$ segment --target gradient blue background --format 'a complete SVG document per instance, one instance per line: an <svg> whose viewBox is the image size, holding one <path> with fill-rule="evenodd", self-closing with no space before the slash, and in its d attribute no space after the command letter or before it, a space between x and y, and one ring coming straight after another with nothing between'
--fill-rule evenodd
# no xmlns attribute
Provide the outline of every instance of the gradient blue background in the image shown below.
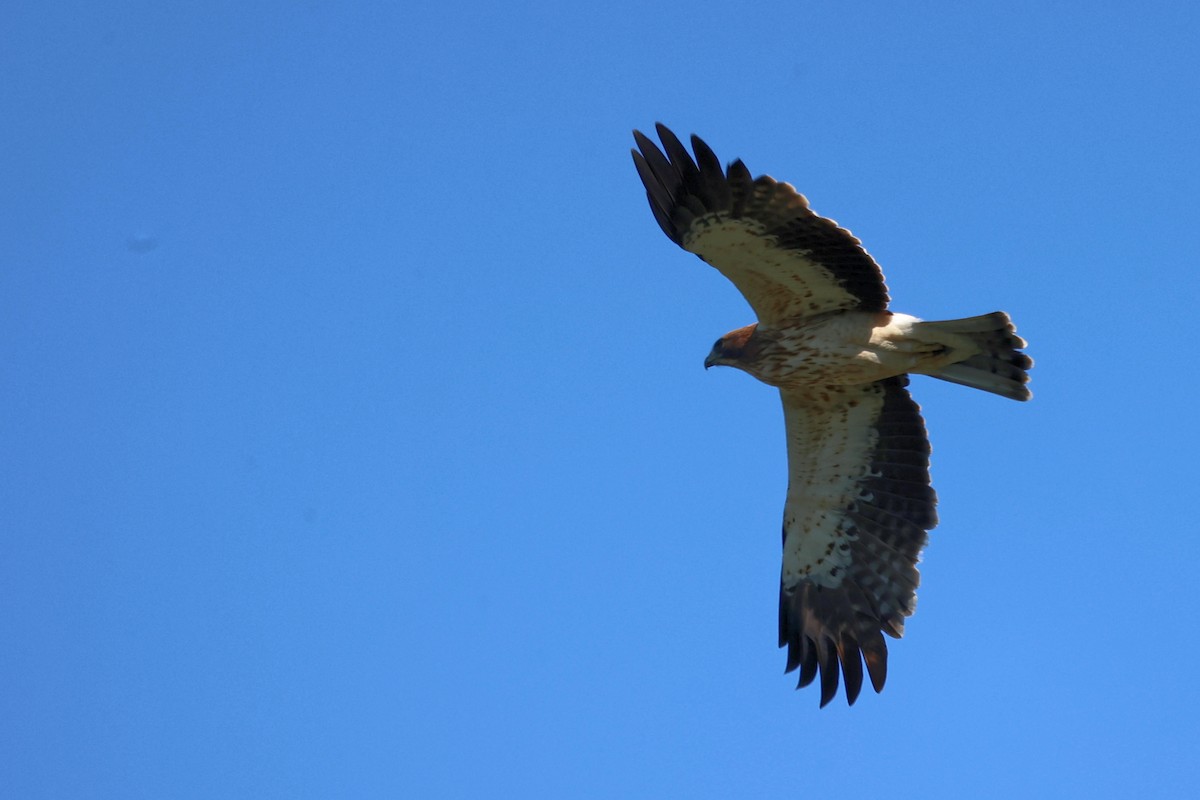
<svg viewBox="0 0 1200 800"><path fill-rule="evenodd" d="M1194 3L449 3L7 3L0 20L0 787L11 798L520 797L1185 797L1200 779L1197 713L1197 271L1200 248L1200 13ZM1038 360L1028 406L922 378L912 387L929 420L942 521L925 556L919 610L892 654L887 691L818 711L815 689L795 693L774 640L785 453L777 394L737 371L701 369L712 340L753 317L733 287L658 231L629 158L630 130L659 120L802 189L818 211L852 228L886 269L896 308L933 319L1008 309Z"/></svg>

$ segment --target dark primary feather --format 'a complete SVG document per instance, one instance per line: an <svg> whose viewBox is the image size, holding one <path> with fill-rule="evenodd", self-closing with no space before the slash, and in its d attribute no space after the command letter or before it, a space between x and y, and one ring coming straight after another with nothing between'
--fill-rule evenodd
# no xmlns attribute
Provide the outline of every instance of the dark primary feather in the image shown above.
<svg viewBox="0 0 1200 800"><path fill-rule="evenodd" d="M755 180L740 159L724 170L717 156L698 136L691 136L694 158L676 136L662 124L656 124L662 151L644 133L633 131L637 148L631 152L656 221L671 240L699 255L729 277L745 295L764 323L764 310L779 307L786 313L816 312L848 308L870 311L884 311L889 300L880 268L851 233L811 211L805 198L790 185L762 175ZM725 253L706 252L705 234L716 222L741 220L780 251L793 254L796 260L781 267L760 261L735 262ZM830 281L850 295L849 300L814 308L799 304L805 286ZM796 295L790 306L786 297L765 297L769 293Z"/></svg>

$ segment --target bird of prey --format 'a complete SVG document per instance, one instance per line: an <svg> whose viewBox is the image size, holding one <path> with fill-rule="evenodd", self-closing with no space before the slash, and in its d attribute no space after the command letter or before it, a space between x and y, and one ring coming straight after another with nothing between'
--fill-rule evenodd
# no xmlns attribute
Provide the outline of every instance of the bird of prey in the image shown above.
<svg viewBox="0 0 1200 800"><path fill-rule="evenodd" d="M779 610L779 647L787 646L787 672L799 668L798 689L820 678L822 708L837 695L840 670L848 703L853 705L863 685L863 662L875 692L883 690L888 654L882 633L898 639L915 607L919 555L938 519L929 474L930 447L919 408L907 390L909 374L923 374L1023 401L1029 399L1026 346L1004 312L947 321L927 321L888 310L889 297L880 268L853 234L817 214L793 187L767 176L754 178L740 159L725 168L705 142L692 135L693 156L670 130L658 124L662 149L637 130L633 158L655 219L670 240L710 264L735 284L757 315L757 323L729 332L715 342L704 366L733 366L780 390L784 410L789 476L783 519L783 553Z"/></svg>

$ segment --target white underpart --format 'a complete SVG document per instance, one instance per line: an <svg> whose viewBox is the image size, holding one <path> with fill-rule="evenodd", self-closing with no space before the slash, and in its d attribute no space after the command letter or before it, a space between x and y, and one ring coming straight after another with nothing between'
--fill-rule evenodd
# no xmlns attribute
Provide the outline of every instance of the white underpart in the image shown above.
<svg viewBox="0 0 1200 800"><path fill-rule="evenodd" d="M836 311L806 319L786 321L782 329L772 330L760 325L759 329L777 350L766 349L759 363L739 366L768 384L800 391L822 386L864 386L892 376L944 366L948 358L957 358L958 351L928 337L916 338L912 331L921 331L921 322L914 317L855 311Z"/></svg>
<svg viewBox="0 0 1200 800"><path fill-rule="evenodd" d="M796 357L790 365L795 373L812 382L823 382L833 385L866 384L904 373L933 371L980 352L971 340L958 334L937 330L912 315L893 313L884 324L877 324L878 315L862 312L836 312L807 325L801 326L792 335L808 346L793 346ZM816 366L823 366L825 375L814 372Z"/></svg>
<svg viewBox="0 0 1200 800"><path fill-rule="evenodd" d="M858 299L843 288L830 271L809 257L809 251L778 248L776 237L764 235L764 225L747 219L731 220L718 213L696 218L682 242L683 248L700 256L732 280L755 310L760 322L767 324L783 319L857 305Z"/></svg>
<svg viewBox="0 0 1200 800"><path fill-rule="evenodd" d="M911 366L932 369L976 355L981 351L977 343L969 337L948 329L945 322L926 322L907 314L893 314L889 324L876 330L871 343L894 349L910 354L925 355L935 352L945 353L945 358L926 358ZM876 337L885 341L877 343Z"/></svg>
<svg viewBox="0 0 1200 800"><path fill-rule="evenodd" d="M861 481L866 477L878 435L874 427L882 402L882 396L848 386L847 393L859 400L853 407L836 393L829 404L805 402L803 412L794 407L788 411L788 443L791 474L784 519L785 538L782 573L783 587L790 589L805 580L832 588L840 585L852 560L851 543L857 538L844 511L859 497Z"/></svg>

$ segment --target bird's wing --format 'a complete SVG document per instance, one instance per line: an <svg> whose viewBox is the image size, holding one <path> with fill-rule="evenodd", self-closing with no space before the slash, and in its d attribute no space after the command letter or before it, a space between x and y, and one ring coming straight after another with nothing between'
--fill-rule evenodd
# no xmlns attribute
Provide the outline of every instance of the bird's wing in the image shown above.
<svg viewBox="0 0 1200 800"><path fill-rule="evenodd" d="M691 136L695 159L668 128L660 124L656 126L666 154L638 130L633 132L638 148L631 152L656 220L670 239L716 268L738 287L764 326L771 327L783 320L845 309L884 311L889 299L881 270L855 236L832 221L814 214L804 197L790 185L765 176L753 178L740 159L725 169L709 147L699 137Z"/></svg>
<svg viewBox="0 0 1200 800"><path fill-rule="evenodd" d="M806 686L820 674L822 707L836 695L841 671L849 704L857 698L863 682L863 660L875 691L882 690L887 670L887 651L881 632L899 639L907 616L913 614L919 576L916 565L928 531L936 525L936 496L929 482L929 445L919 408L907 392L905 375L858 386L820 387L806 392L782 391L787 437L789 485L784 517L779 627L779 647L787 646L787 670L800 669L799 686Z"/></svg>

